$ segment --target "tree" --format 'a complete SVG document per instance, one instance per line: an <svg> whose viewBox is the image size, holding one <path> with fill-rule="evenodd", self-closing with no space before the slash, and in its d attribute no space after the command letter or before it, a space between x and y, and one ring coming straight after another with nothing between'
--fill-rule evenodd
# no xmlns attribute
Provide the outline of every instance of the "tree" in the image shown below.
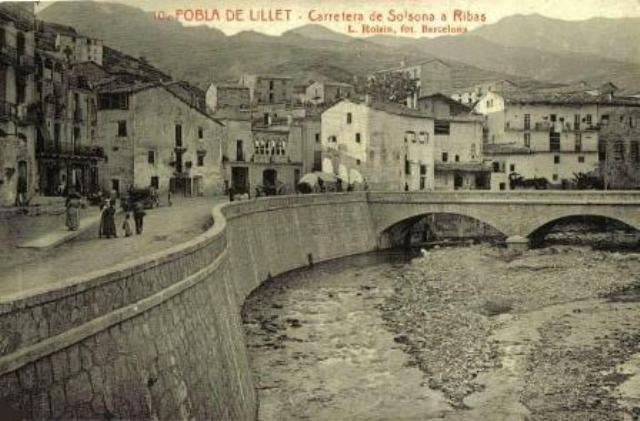
<svg viewBox="0 0 640 421"><path fill-rule="evenodd" d="M366 93L372 97L375 101L398 103L406 103L406 99L412 96L419 91L417 84L417 80L412 78L408 72L403 72L399 71L380 74L369 79L366 88Z"/></svg>

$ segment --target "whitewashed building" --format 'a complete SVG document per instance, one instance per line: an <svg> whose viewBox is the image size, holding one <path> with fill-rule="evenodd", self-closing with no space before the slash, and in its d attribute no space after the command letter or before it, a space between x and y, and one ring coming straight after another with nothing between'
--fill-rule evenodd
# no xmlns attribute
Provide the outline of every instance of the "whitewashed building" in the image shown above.
<svg viewBox="0 0 640 421"><path fill-rule="evenodd" d="M337 175L346 183L354 185L366 183L371 190L430 190L435 188L434 167L434 119L424 112L407 108L396 104L368 103L359 103L349 100L344 100L324 111L321 117L321 126L323 153L322 171Z"/></svg>

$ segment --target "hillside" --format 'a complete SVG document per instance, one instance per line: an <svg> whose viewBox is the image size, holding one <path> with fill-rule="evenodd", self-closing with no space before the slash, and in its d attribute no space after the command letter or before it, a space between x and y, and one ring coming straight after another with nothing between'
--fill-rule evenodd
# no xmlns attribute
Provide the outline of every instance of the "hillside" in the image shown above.
<svg viewBox="0 0 640 421"><path fill-rule="evenodd" d="M493 24L483 26L469 33L469 35L481 37L489 41L506 46L530 48L557 53L563 53L570 52L601 56L613 60L640 63L640 18L596 18L580 21L565 21L534 14L532 15L516 15L504 18Z"/></svg>
<svg viewBox="0 0 640 421"><path fill-rule="evenodd" d="M175 22L158 22L149 14L139 9L120 4L89 2L57 2L47 7L38 14L39 19L73 26L81 33L102 39L110 46L136 57L144 56L147 61L170 73L177 79L185 79L203 87L213 80L235 80L244 72L286 73L300 80L333 80L349 82L356 76L362 76L379 69L398 65L402 60L413 61L428 59L433 57L420 51L390 49L362 39L356 39L337 33L318 25L309 25L289 31L280 36L270 36L251 31L241 32L232 36L225 36L221 31L207 27L187 27ZM473 81L479 81L508 76L476 68L460 63L450 63L461 77Z"/></svg>
<svg viewBox="0 0 640 421"><path fill-rule="evenodd" d="M628 28L628 24L638 20L620 19L622 29L612 36L615 41L604 41L595 35L587 36L582 31L591 31L597 35L610 28L611 19L576 22L557 21L536 15L510 17L463 35L416 39L388 36L376 36L364 39L356 39L318 25L307 25L287 31L281 36L270 36L249 30L229 37L215 28L186 26L173 21L155 21L149 13L133 7L119 4L90 2L57 2L47 7L38 14L40 19L73 26L82 33L105 40L108 45L134 56L144 56L149 62L170 73L177 79L185 79L203 87L213 80L235 80L244 72L287 73L300 81L332 79L345 82L379 69L395 66L401 61L412 62L437 57L448 63L453 69L455 85L463 86L498 78L530 78L560 82L585 81L596 84L610 80L620 87L633 88L640 86L640 63L624 62L621 57L632 56L640 47L636 42L622 42L640 30ZM585 42L580 46L570 33L579 26ZM607 48L611 42L629 45ZM604 58L607 54L619 59Z"/></svg>

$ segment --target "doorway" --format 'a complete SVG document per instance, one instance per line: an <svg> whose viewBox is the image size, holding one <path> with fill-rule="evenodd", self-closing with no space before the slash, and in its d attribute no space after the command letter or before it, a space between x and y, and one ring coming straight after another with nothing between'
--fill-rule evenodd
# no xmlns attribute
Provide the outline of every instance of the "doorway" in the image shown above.
<svg viewBox="0 0 640 421"><path fill-rule="evenodd" d="M454 190L461 189L463 185L463 177L461 174L457 173L455 173L454 176Z"/></svg>
<svg viewBox="0 0 640 421"><path fill-rule="evenodd" d="M277 186L276 187L277 177L277 171L273 169L265 169L263 172L263 186L264 190L267 195L275 195Z"/></svg>
<svg viewBox="0 0 640 421"><path fill-rule="evenodd" d="M232 167L231 182L231 187L235 193L248 193L249 186L248 185L248 167Z"/></svg>

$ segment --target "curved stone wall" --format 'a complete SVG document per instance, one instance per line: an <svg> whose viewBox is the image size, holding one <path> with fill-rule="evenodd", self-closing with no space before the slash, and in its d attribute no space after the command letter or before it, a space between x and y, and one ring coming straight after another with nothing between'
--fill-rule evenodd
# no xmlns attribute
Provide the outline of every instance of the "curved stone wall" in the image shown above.
<svg viewBox="0 0 640 421"><path fill-rule="evenodd" d="M70 279L0 301L0 401L20 411L28 418L141 418L254 419L257 409L257 399L250 374L239 312L245 297L265 279L309 263L374 250L376 242L365 193L268 198L219 206L213 210L214 227L188 243L106 270Z"/></svg>

